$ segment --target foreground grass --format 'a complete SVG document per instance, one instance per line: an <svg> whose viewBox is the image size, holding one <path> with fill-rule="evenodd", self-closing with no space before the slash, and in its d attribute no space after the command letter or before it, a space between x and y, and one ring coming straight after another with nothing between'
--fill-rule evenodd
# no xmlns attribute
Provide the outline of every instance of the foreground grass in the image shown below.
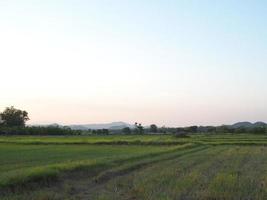
<svg viewBox="0 0 267 200"><path fill-rule="evenodd" d="M0 143L9 143L30 144L105 144L112 143L119 144L119 142L137 143L140 142L172 142L174 138L170 135L108 135L104 136L0 136Z"/></svg>
<svg viewBox="0 0 267 200"><path fill-rule="evenodd" d="M8 137L0 136L0 199L17 199L21 200L40 199L165 199L267 199L267 137L263 135L240 134L236 135L224 134L226 135L193 135L188 138L176 138L170 135L129 135L66 137L14 136Z"/></svg>
<svg viewBox="0 0 267 200"><path fill-rule="evenodd" d="M53 145L62 144L75 144L79 145L84 144L104 145L102 144L111 145L175 145L189 143L206 144L221 145L225 144L229 144L236 145L234 144L247 145L267 145L267 135L243 134L228 134L218 135L212 134L208 135L202 134L196 134L186 138L177 138L172 135L118 135L96 136L0 136L0 143L11 144L55 144Z"/></svg>
<svg viewBox="0 0 267 200"><path fill-rule="evenodd" d="M23 200L38 199L91 199L91 197L83 196L84 193L90 194L94 191L96 184L101 184L115 177L130 173L132 171L141 169L147 166L152 165L159 162L169 160L180 156L186 154L201 150L208 147L199 146L199 145L186 144L186 145L177 146L168 150L136 157L134 157L124 160L117 160L108 164L104 166L98 166L95 168L85 168L81 170L75 171L71 173L61 173L61 176L59 176L59 180L51 189L51 185L48 185L48 187L38 185L34 185L34 191L30 190L23 190L15 191L11 190L3 195L1 199Z"/></svg>
<svg viewBox="0 0 267 200"><path fill-rule="evenodd" d="M111 180L101 186L90 195L92 199L170 199L267 199L267 175L266 171L267 163L267 147L250 147L217 146L210 148L204 149L200 151L185 155L176 159L161 162L156 164L134 172L125 176L118 177Z"/></svg>
<svg viewBox="0 0 267 200"><path fill-rule="evenodd" d="M124 160L142 156L160 153L171 150L175 147L139 146L108 146L102 145L98 146L92 145L31 145L6 144L0 144L0 158L1 162L0 169L0 187L4 187L19 184L24 184L30 181L45 178L45 179L55 177L61 172L75 170L83 168L87 169L111 165L112 162L120 160Z"/></svg>

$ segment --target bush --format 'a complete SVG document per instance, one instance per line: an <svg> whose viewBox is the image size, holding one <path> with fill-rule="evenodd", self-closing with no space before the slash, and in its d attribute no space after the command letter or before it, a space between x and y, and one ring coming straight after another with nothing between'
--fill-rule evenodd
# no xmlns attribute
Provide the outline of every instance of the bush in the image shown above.
<svg viewBox="0 0 267 200"><path fill-rule="evenodd" d="M127 134L131 134L131 129L128 127L126 127L122 129L122 133Z"/></svg>
<svg viewBox="0 0 267 200"><path fill-rule="evenodd" d="M183 132L178 132L173 135L177 138L186 138L191 137L187 134L189 133Z"/></svg>
<svg viewBox="0 0 267 200"><path fill-rule="evenodd" d="M109 134L109 130L107 129L99 129L95 130L92 130L92 134L99 135L108 135Z"/></svg>
<svg viewBox="0 0 267 200"><path fill-rule="evenodd" d="M81 131L77 130L72 130L68 127L51 126L43 127L39 126L27 127L11 127L3 126L1 127L0 128L0 135L81 135Z"/></svg>
<svg viewBox="0 0 267 200"><path fill-rule="evenodd" d="M255 127L253 128L252 128L251 132L255 134L265 134L266 132L266 127Z"/></svg>

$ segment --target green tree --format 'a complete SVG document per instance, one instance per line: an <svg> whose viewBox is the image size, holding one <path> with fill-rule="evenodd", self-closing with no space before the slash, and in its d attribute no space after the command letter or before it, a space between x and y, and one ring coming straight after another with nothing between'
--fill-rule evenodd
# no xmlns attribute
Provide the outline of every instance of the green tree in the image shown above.
<svg viewBox="0 0 267 200"><path fill-rule="evenodd" d="M128 127L126 127L122 129L122 132L125 134L131 134L131 129Z"/></svg>
<svg viewBox="0 0 267 200"><path fill-rule="evenodd" d="M198 127L196 126L189 126L191 127L187 127L186 130L187 132L192 133L197 133L197 131Z"/></svg>
<svg viewBox="0 0 267 200"><path fill-rule="evenodd" d="M12 106L11 107L7 107L1 114L0 112L0 117L3 124L3 125L8 126L25 126L26 121L29 120L28 113L25 111L17 109Z"/></svg>
<svg viewBox="0 0 267 200"><path fill-rule="evenodd" d="M135 132L138 134L143 134L144 132L144 128L141 123L139 123L135 122Z"/></svg>
<svg viewBox="0 0 267 200"><path fill-rule="evenodd" d="M256 127L252 128L252 133L257 134L262 134L266 133L266 128L264 127Z"/></svg>
<svg viewBox="0 0 267 200"><path fill-rule="evenodd" d="M158 128L155 124L151 124L153 125L150 125L150 132L153 133L157 133L158 132Z"/></svg>
<svg viewBox="0 0 267 200"><path fill-rule="evenodd" d="M107 129L102 129L102 134L107 135L109 134L109 130Z"/></svg>

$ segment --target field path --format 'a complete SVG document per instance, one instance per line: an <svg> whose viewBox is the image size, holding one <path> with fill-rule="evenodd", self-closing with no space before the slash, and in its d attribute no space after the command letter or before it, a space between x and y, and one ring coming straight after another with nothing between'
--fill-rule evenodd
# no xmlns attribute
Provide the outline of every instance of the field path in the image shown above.
<svg viewBox="0 0 267 200"><path fill-rule="evenodd" d="M198 142L194 140L185 144L175 145L120 145L57 144L14 144L4 143L0 144L0 158L1 162L0 171L2 185L8 181L19 180L18 184L4 187L0 191L0 200L82 200L130 200L137 199L152 200L197 199L201 200L212 199L218 200L223 199L242 200L253 199L258 200L267 199L267 145L253 141L249 144L246 138L239 142L237 138L233 138L226 136L214 137L209 140ZM50 179L49 170L58 173ZM39 179L34 178L36 173L44 176Z"/></svg>
<svg viewBox="0 0 267 200"><path fill-rule="evenodd" d="M235 146L221 145L223 146L209 147L196 151L188 152L182 155L175 157L170 156L169 159L164 159L160 161L145 165L137 169L121 175L113 177L76 196L75 199L105 199L112 200L141 199L149 200L158 199L186 199L197 199L201 200L212 199L226 199L233 200L238 199L243 200L252 199L259 200L267 198L267 191L266 187L267 183L266 175L267 157L266 155L267 147L247 146Z"/></svg>
<svg viewBox="0 0 267 200"><path fill-rule="evenodd" d="M146 168L151 167L158 164L159 163L163 163L169 161L180 159L183 159L183 157L197 152L201 152L209 148L207 147L209 146L196 146L194 147L189 149L183 150L177 150L177 151L166 154L156 157L153 159L146 159L137 161L136 163L126 164L110 170L105 171L96 177L92 180L85 180L75 185L71 194L74 198L75 199L79 199L83 200L94 199L93 195L96 191L100 191L107 182L114 179L118 177L128 176L130 174L134 172L143 170ZM196 164L195 162L193 165Z"/></svg>

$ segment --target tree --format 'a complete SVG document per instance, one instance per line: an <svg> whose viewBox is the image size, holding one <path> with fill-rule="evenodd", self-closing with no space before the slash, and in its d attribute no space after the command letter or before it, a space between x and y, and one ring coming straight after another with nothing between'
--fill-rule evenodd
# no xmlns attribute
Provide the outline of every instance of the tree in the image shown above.
<svg viewBox="0 0 267 200"><path fill-rule="evenodd" d="M162 133L166 134L168 131L168 130L165 126L161 126L163 127L158 128L158 130L161 134Z"/></svg>
<svg viewBox="0 0 267 200"><path fill-rule="evenodd" d="M154 124L150 125L150 132L155 133L159 132L158 131L158 127Z"/></svg>
<svg viewBox="0 0 267 200"><path fill-rule="evenodd" d="M234 133L234 128L228 127L230 126L223 125L221 126L216 127L216 132L219 133Z"/></svg>
<svg viewBox="0 0 267 200"><path fill-rule="evenodd" d="M197 131L198 127L196 126L189 126L191 127L187 127L186 130L187 132L192 133L197 133Z"/></svg>
<svg viewBox="0 0 267 200"><path fill-rule="evenodd" d="M94 134L101 135L108 135L109 134L109 130L107 129L99 129L95 130Z"/></svg>
<svg viewBox="0 0 267 200"><path fill-rule="evenodd" d="M102 129L102 134L107 135L109 134L109 129Z"/></svg>
<svg viewBox="0 0 267 200"><path fill-rule="evenodd" d="M3 121L1 117L1 112L0 114L0 127L3 125Z"/></svg>
<svg viewBox="0 0 267 200"><path fill-rule="evenodd" d="M131 129L128 127L126 127L122 129L122 132L125 134L131 134Z"/></svg>
<svg viewBox="0 0 267 200"><path fill-rule="evenodd" d="M234 132L237 133L246 133L247 131L248 130L244 127L238 127L234 129Z"/></svg>
<svg viewBox="0 0 267 200"><path fill-rule="evenodd" d="M12 106L11 107L7 107L1 114L0 112L0 116L2 123L6 126L25 126L26 121L28 121L29 120L28 113L25 111L17 109Z"/></svg>
<svg viewBox="0 0 267 200"><path fill-rule="evenodd" d="M135 122L135 128L136 126L135 131L137 134L143 134L144 132L144 128L141 123L139 123Z"/></svg>
<svg viewBox="0 0 267 200"><path fill-rule="evenodd" d="M252 128L252 133L257 134L262 134L266 133L266 128L264 127L256 127Z"/></svg>

